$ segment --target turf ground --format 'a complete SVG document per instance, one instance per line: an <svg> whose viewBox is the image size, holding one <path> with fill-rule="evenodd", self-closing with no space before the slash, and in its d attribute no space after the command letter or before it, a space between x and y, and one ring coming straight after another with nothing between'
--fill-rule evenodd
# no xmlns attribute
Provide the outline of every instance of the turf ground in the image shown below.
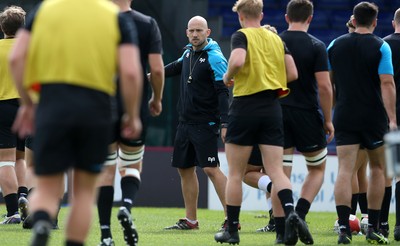
<svg viewBox="0 0 400 246"><path fill-rule="evenodd" d="M215 211L204 209L199 209L198 214L200 229L192 231L167 231L163 230L164 227L172 225L185 214L183 208L147 208L141 207L133 209L133 214L139 235L139 246L201 246L217 246L221 244L214 242L214 235L223 221L223 213L220 211ZM268 220L267 218L256 218L260 215L264 215L267 213L260 211L242 211L240 219L242 227L240 234L240 246L274 245L275 233L256 233L255 229L265 226ZM314 238L315 245L336 245L337 236L333 231L333 225L336 217L335 213L310 212L307 217L307 221ZM11 246L28 245L31 235L29 230L24 230L21 225L0 225L0 246ZM60 217L60 230L56 230L52 231L49 246L62 246L64 239L63 228L64 230L64 224L69 207L61 208ZM113 237L117 246L124 245L122 230L116 218L118 208L114 208L112 216L112 231ZM93 220L91 231L85 245L90 246L94 246L99 243L100 233L98 222L97 212L95 210ZM394 214L390 214L390 233L389 238L392 245L400 245L400 242L393 241ZM353 245L366 245L365 236L356 236L353 236ZM0 205L0 214L4 214L6 210L4 205ZM303 245L300 241L297 245Z"/></svg>

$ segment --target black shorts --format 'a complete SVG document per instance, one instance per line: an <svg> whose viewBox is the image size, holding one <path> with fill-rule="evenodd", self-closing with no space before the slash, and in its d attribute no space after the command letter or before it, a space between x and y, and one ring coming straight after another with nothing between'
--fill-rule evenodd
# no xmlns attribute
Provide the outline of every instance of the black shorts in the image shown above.
<svg viewBox="0 0 400 246"><path fill-rule="evenodd" d="M278 146L283 146L283 131L282 122L279 117L268 116L252 117L233 116L229 116L229 122L226 135L226 143L229 143L246 146L253 146L254 144L258 144Z"/></svg>
<svg viewBox="0 0 400 246"><path fill-rule="evenodd" d="M336 144L337 146L348 145L358 144L366 149L371 150L375 149L384 145L384 140L383 142L384 135L388 132L381 129L382 130L376 129L372 130L372 129L368 131L350 131L336 130L335 133Z"/></svg>
<svg viewBox="0 0 400 246"><path fill-rule="evenodd" d="M121 120L125 110L123 104L122 96L120 93L120 87L118 83L116 96L112 98L113 121L114 123L112 139L111 143L118 142L123 144L127 146L136 147L145 145L145 140L147 132L147 128L150 115L149 116L149 111L147 103L147 99L143 98L142 99L140 110L140 117L142 125L142 130L141 134L138 138L134 139L126 139L121 136ZM147 98L147 92L142 95Z"/></svg>
<svg viewBox="0 0 400 246"><path fill-rule="evenodd" d="M18 137L17 140L17 144L16 149L19 151L23 151L24 153L25 149L25 143L26 139L22 139Z"/></svg>
<svg viewBox="0 0 400 246"><path fill-rule="evenodd" d="M248 164L256 166L263 166L262 156L261 153L260 149L258 145L254 145L249 159Z"/></svg>
<svg viewBox="0 0 400 246"><path fill-rule="evenodd" d="M283 119L284 133L284 149L295 147L300 152L311 152L323 149L327 146L325 131L323 125L323 119L321 114L316 110L308 110L287 106L282 106Z"/></svg>
<svg viewBox="0 0 400 246"><path fill-rule="evenodd" d="M16 148L17 146L17 142L18 138L16 134L11 129L15 119L18 110L19 104L18 99L12 99L8 100L0 100L0 149L12 148Z"/></svg>
<svg viewBox="0 0 400 246"><path fill-rule="evenodd" d="M72 167L93 173L99 173L106 159L112 131L110 97L105 93L77 86L61 84L42 85L40 99L36 115L36 123L35 140L33 145L35 169L36 174L41 175L45 175L61 173Z"/></svg>
<svg viewBox="0 0 400 246"><path fill-rule="evenodd" d="M172 160L172 166L178 168L189 168L194 166L205 167L215 167L219 166L218 149L218 144L219 128L218 124L208 125L210 124L187 124L180 122L178 125L174 144L174 148Z"/></svg>
<svg viewBox="0 0 400 246"><path fill-rule="evenodd" d="M231 105L228 120L228 126L226 136L226 143L229 143L246 146L252 146L256 144L283 146L283 133L282 112L280 104L274 91L266 91L254 95L234 98Z"/></svg>
<svg viewBox="0 0 400 246"><path fill-rule="evenodd" d="M122 113L120 113L118 118L113 125L114 125L113 130L111 143L112 143L116 142L121 143L127 146L136 147L145 145L145 140L147 132L148 121L149 117L145 116L142 112L141 116L142 130L141 134L138 138L134 139L127 139L121 136L121 125Z"/></svg>
<svg viewBox="0 0 400 246"><path fill-rule="evenodd" d="M33 150L33 144L34 140L33 136L28 136L27 138L26 136L25 143L25 147L31 150Z"/></svg>

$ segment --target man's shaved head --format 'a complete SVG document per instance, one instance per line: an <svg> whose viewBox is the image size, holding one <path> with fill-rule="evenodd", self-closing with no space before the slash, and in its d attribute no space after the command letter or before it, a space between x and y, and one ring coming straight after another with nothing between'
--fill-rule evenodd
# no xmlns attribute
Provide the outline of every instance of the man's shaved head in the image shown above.
<svg viewBox="0 0 400 246"><path fill-rule="evenodd" d="M193 45L193 49L196 50L201 49L206 45L208 44L207 39L210 34L211 31L208 27L207 20L204 18L200 16L194 16L189 20L188 25L186 32L188 39L189 37L189 42Z"/></svg>
<svg viewBox="0 0 400 246"><path fill-rule="evenodd" d="M208 24L206 19L201 16L195 16L191 18L188 23L188 30L190 26L195 24L201 26L206 29L208 29Z"/></svg>

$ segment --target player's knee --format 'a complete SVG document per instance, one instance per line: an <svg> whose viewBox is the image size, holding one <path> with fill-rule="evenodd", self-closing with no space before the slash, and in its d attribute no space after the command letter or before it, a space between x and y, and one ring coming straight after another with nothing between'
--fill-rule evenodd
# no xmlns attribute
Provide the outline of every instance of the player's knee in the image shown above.
<svg viewBox="0 0 400 246"><path fill-rule="evenodd" d="M322 164L325 163L325 162L327 158L327 148L325 148L319 153L315 155L310 157L306 157L306 164L309 166L317 166Z"/></svg>
<svg viewBox="0 0 400 246"><path fill-rule="evenodd" d="M207 176L211 179L214 179L212 178L218 177L218 176L220 173L220 171L222 175L222 173L219 168L217 167L206 167L204 168L203 169L203 170Z"/></svg>
<svg viewBox="0 0 400 246"><path fill-rule="evenodd" d="M10 166L15 167L15 162L11 161L0 161L0 167Z"/></svg>
<svg viewBox="0 0 400 246"><path fill-rule="evenodd" d="M141 162L143 158L144 154L144 146L141 147L141 148L135 151L129 151L119 150L120 165L123 169L124 168L127 166L137 164Z"/></svg>
<svg viewBox="0 0 400 246"><path fill-rule="evenodd" d="M109 166L116 165L117 161L117 157L118 157L117 151L115 151L113 152L108 154L108 155L104 164L105 166Z"/></svg>
<svg viewBox="0 0 400 246"><path fill-rule="evenodd" d="M288 154L290 155L283 155L283 166L292 167L293 165L293 154Z"/></svg>

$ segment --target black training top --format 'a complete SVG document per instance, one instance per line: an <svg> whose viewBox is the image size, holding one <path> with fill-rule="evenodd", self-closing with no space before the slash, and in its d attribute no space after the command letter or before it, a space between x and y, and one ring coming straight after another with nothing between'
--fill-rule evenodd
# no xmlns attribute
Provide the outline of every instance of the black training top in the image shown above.
<svg viewBox="0 0 400 246"><path fill-rule="evenodd" d="M180 84L180 95L177 107L179 117L179 121L191 124L202 123L228 123L227 119L229 92L222 80L227 68L227 62L221 51L219 44L208 37L208 44L202 50L194 51L191 45L186 46L183 55L177 60L165 66L165 77L177 75L181 75Z"/></svg>
<svg viewBox="0 0 400 246"><path fill-rule="evenodd" d="M384 39L389 45L391 49L392 53L392 60L394 72L394 78L396 86L396 96L397 94L396 106L397 124L400 125L400 33L394 33L390 35L384 38Z"/></svg>
<svg viewBox="0 0 400 246"><path fill-rule="evenodd" d="M147 117L149 114L148 106L149 94L149 82L147 77L148 55L151 54L163 54L162 39L160 31L157 23L154 18L151 17L134 10L130 10L121 14L126 18L132 20L135 24L137 29L138 35L140 53L141 63L143 71L143 90L141 106L141 113L142 117Z"/></svg>
<svg viewBox="0 0 400 246"><path fill-rule="evenodd" d="M356 130L381 129L387 129L388 125L387 115L383 105L381 90L380 74L393 74L393 70L391 56L391 51L389 45L380 38L372 34L349 33L341 36L331 42L328 48L329 65L333 74L333 80L336 90L336 105L333 120L336 130L348 130L352 131Z"/></svg>
<svg viewBox="0 0 400 246"><path fill-rule="evenodd" d="M316 72L328 71L328 61L325 44L321 41L308 33L301 31L285 31L279 35L286 45L294 59L298 72L298 79L288 84L290 91L289 95L279 100L282 105L306 109L319 109L318 96L318 86L315 77Z"/></svg>

